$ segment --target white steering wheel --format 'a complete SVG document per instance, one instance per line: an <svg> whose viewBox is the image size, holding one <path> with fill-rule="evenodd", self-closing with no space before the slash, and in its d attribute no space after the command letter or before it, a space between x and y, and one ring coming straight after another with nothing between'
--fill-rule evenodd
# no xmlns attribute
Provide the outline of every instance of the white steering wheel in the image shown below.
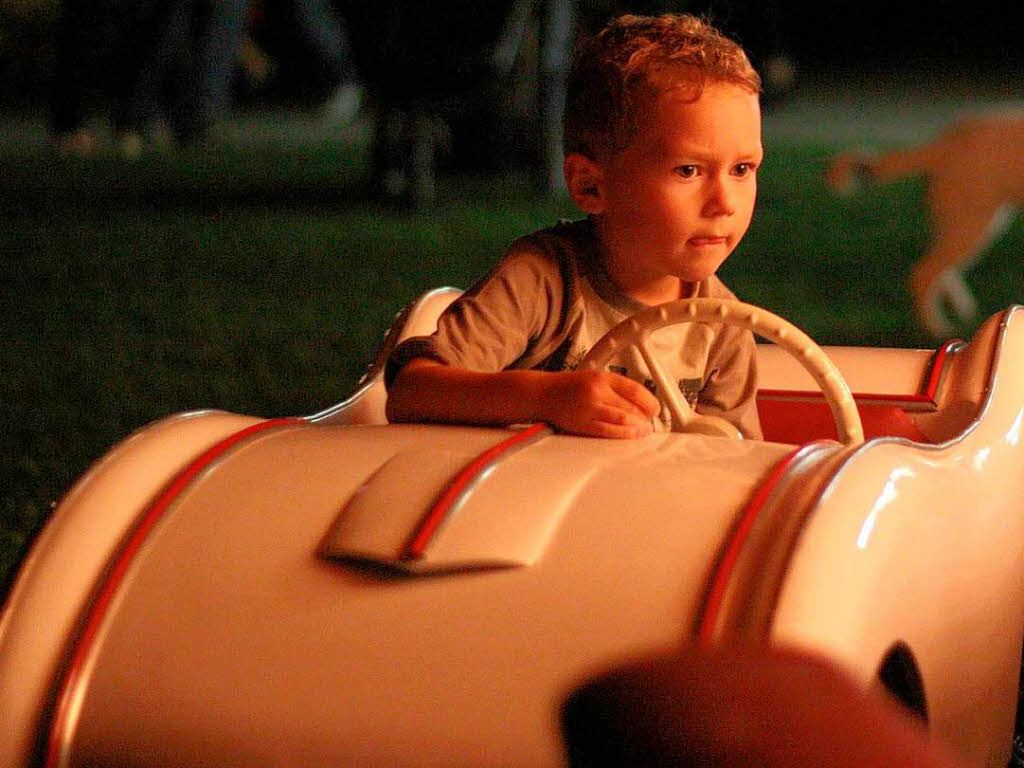
<svg viewBox="0 0 1024 768"><path fill-rule="evenodd" d="M821 389L832 413L840 442L848 445L863 442L863 431L859 414L849 389L840 372L819 346L798 328L780 317L759 307L733 300L703 298L678 300L648 308L623 321L606 333L589 351L580 365L580 369L602 369L617 353L634 346L643 358L657 386L658 393L668 407L673 419L673 431L741 437L738 429L725 419L695 413L651 352L649 337L655 331L666 326L689 322L722 323L746 328L780 346L800 361Z"/></svg>

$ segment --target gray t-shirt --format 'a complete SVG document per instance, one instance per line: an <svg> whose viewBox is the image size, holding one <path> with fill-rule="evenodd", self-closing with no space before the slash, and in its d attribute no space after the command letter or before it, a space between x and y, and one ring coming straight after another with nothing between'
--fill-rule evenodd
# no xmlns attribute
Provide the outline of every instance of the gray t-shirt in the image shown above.
<svg viewBox="0 0 1024 768"><path fill-rule="evenodd" d="M464 293L441 315L435 334L407 339L394 350L387 364L385 380L389 386L400 368L413 358L424 357L458 368L488 372L512 369L566 370L575 368L603 333L647 306L621 293L601 267L591 221L585 219L562 223L515 240L505 257L481 280ZM718 323L688 323L660 329L651 336L650 345L686 398L699 413L720 416L734 423L747 438L761 438L756 406L756 347L750 331ZM647 367L635 349L628 349L608 363L608 369L639 381L655 392ZM715 275L691 286L687 297L736 298ZM668 430L672 420L665 406L654 428Z"/></svg>

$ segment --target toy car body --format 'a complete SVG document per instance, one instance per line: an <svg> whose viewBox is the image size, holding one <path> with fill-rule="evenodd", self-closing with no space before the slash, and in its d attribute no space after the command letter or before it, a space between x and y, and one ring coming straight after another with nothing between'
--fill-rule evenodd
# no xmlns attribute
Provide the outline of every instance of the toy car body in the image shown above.
<svg viewBox="0 0 1024 768"><path fill-rule="evenodd" d="M810 375L775 346L758 345L764 442L670 433L628 442L553 434L541 425L506 429L385 423L378 360L353 398L309 418L268 420L208 410L175 415L144 428L112 449L67 493L24 563L0 617L1 766L158 765L558 765L564 762L557 712L570 688L610 664L689 641L724 642L741 638L807 647L837 662L865 685L885 684L971 765L1005 766L1013 733L1024 626L1024 310L1014 307L988 321L971 341L931 350L826 348L855 394L868 439L857 445L827 439L833 428ZM452 291L430 293L399 318L381 353L400 337L429 328Z"/></svg>

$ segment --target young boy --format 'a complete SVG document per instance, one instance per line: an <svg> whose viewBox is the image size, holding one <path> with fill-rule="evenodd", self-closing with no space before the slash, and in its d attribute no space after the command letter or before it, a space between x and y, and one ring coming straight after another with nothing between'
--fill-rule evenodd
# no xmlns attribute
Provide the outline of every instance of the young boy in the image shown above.
<svg viewBox="0 0 1024 768"><path fill-rule="evenodd" d="M501 262L441 315L436 334L406 340L394 352L387 365L388 420L505 424L544 421L566 432L603 437L637 437L670 427L671 418L656 396L646 367L636 350L627 350L604 371L574 370L589 348L610 328L647 306L687 297L734 298L714 273L740 241L750 223L756 195L756 171L762 159L758 76L739 46L689 14L654 17L622 16L579 49L570 75L566 109L564 173L571 199L589 216L517 239ZM752 333L727 325L689 323L657 331L651 339L674 379L697 412L727 418L747 437L761 437L755 403L755 348Z"/></svg>

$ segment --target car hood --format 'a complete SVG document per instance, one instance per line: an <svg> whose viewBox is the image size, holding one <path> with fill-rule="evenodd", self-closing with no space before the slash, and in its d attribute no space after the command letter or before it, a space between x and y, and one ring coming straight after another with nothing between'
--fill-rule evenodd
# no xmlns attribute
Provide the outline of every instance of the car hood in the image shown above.
<svg viewBox="0 0 1024 768"><path fill-rule="evenodd" d="M399 541L455 468L508 436L505 430L421 426L329 427L282 425L235 446L179 494L134 561L93 652L75 729L75 762L105 762L113 745L130 744L156 764L183 764L202 753L204 764L233 764L248 750L284 749L288 762L322 762L343 754L349 764L450 764L454 754L478 765L506 763L559 764L563 761L555 713L571 683L613 660L676 644L691 633L712 567L741 509L791 446L682 435L657 435L640 441L618 442L552 435L520 451L488 475L439 536L431 559L443 565L412 576L370 564L356 550L324 556L325 544L353 508L368 519L374 509L396 532L370 561ZM431 743L429 755L414 746Z"/></svg>

